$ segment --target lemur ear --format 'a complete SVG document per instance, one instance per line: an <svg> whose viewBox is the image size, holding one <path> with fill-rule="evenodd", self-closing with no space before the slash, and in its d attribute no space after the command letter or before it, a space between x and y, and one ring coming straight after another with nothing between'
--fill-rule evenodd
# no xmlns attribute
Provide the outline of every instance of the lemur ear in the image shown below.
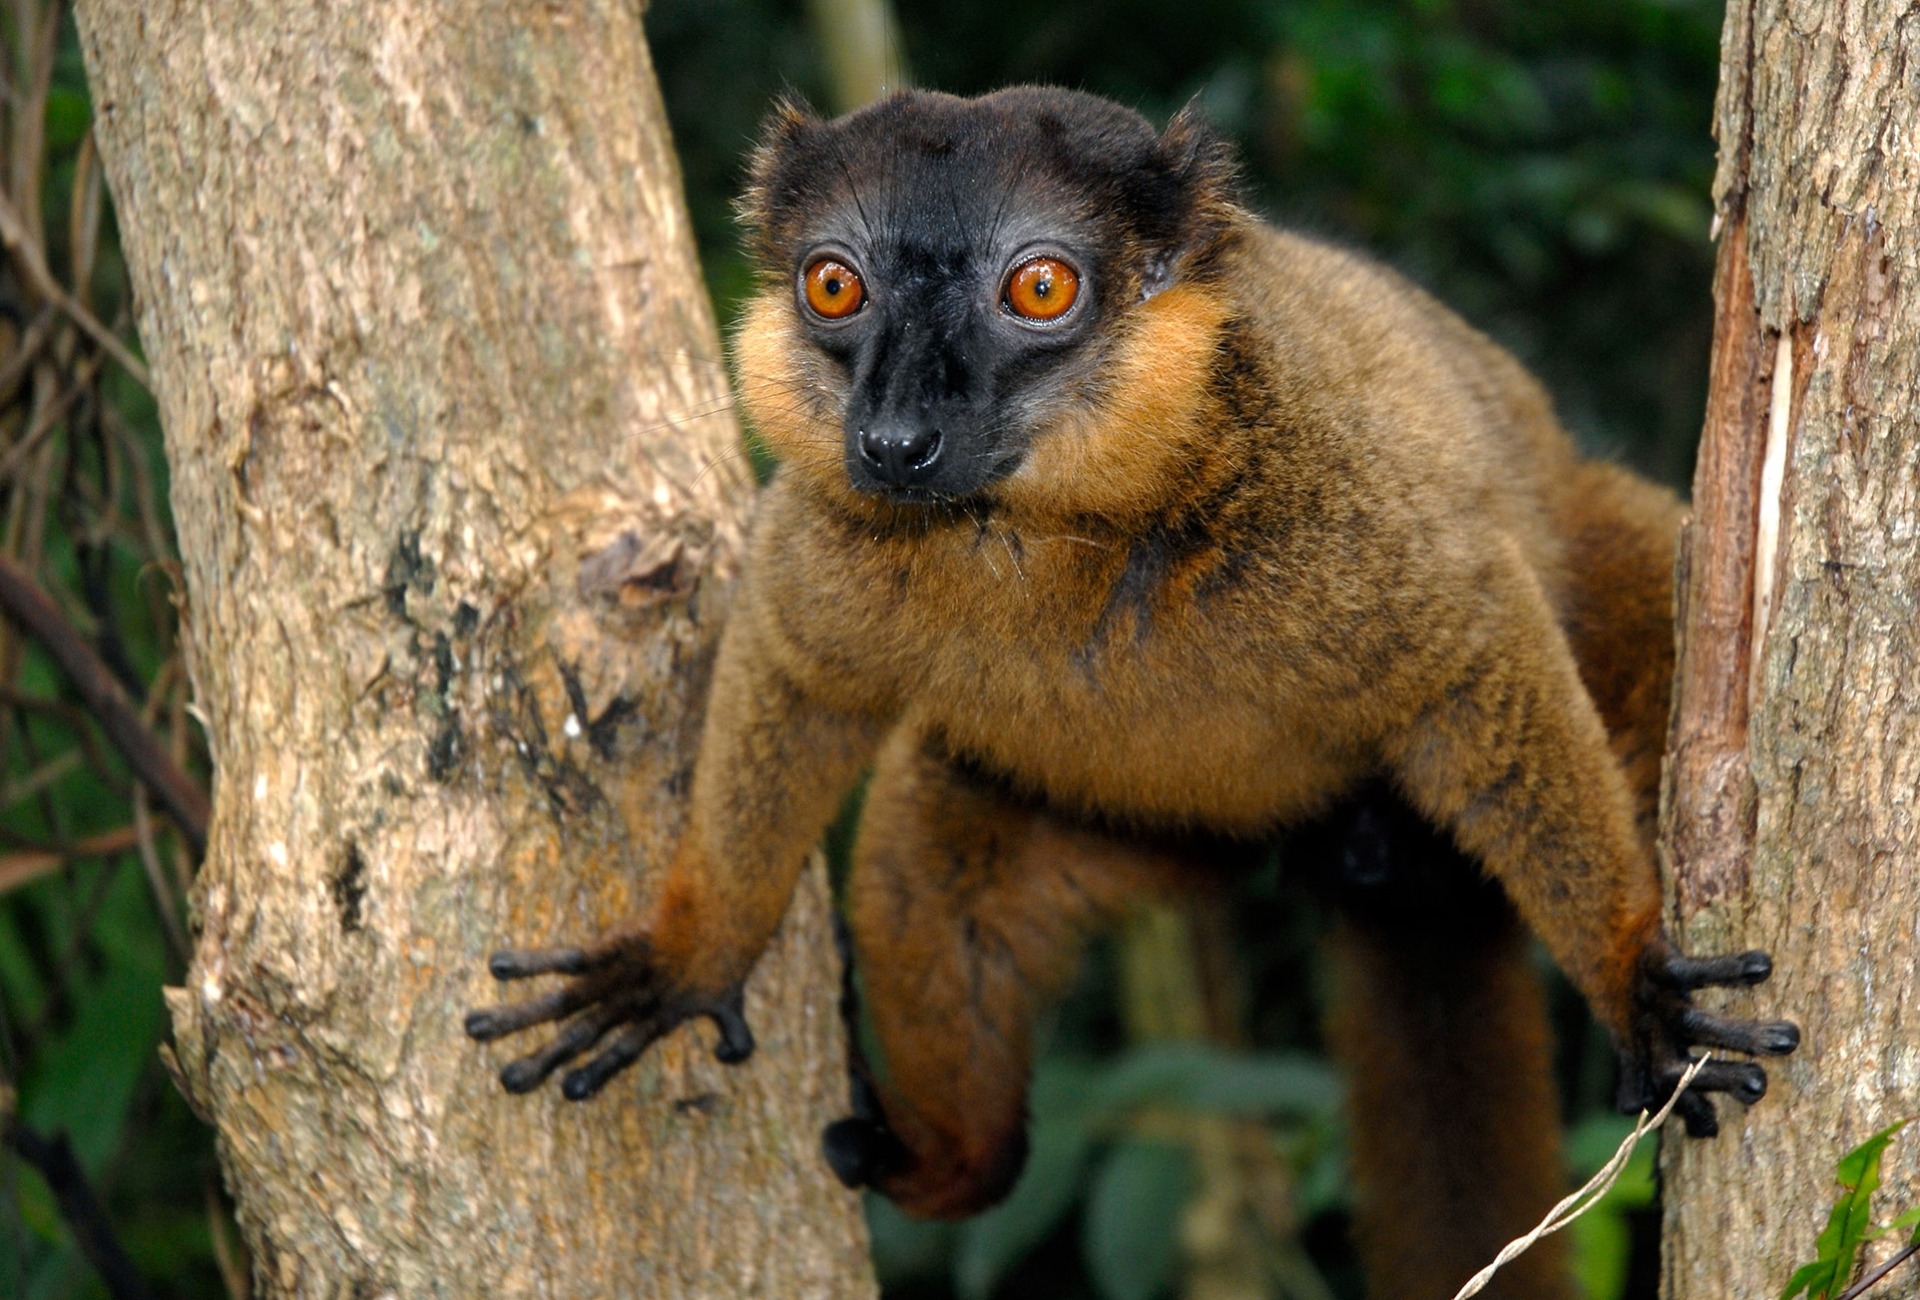
<svg viewBox="0 0 1920 1300"><path fill-rule="evenodd" d="M789 94L778 100L763 121L757 141L748 159L746 184L735 205L736 215L751 242L766 239L775 216L773 209L779 200L778 181L784 161L822 125L822 121L802 99Z"/></svg>
<svg viewBox="0 0 1920 1300"><path fill-rule="evenodd" d="M1187 219L1181 242L1189 251L1208 244L1226 225L1240 205L1239 167L1232 147L1212 128L1195 96L1171 119L1160 139L1160 151L1182 194Z"/></svg>

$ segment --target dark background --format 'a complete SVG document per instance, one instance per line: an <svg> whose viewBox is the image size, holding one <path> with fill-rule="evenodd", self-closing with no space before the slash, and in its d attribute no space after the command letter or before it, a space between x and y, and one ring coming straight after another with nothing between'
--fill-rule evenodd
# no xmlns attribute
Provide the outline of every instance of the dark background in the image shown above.
<svg viewBox="0 0 1920 1300"><path fill-rule="evenodd" d="M1702 413L1710 323L1709 134L1721 7L1699 0L1066 0L1060 3L903 5L900 42L914 83L965 94L1031 80L1100 91L1161 121L1192 97L1240 148L1254 202L1275 218L1363 248L1399 267L1509 347L1546 379L1583 443L1684 489ZM965 1225L926 1227L874 1206L876 1254L891 1299L994 1296L1142 1300L1187 1293L1192 1197L1208 1187L1195 1124L1225 1124L1257 1183L1234 1230L1254 1248L1269 1296L1354 1296L1336 1086L1318 1056L1311 938L1320 920L1271 861L1221 908L1234 922L1204 950L1242 995L1233 1030L1211 1045L1151 1041L1120 1005L1121 944L1097 946L1081 989L1045 1029L1032 1169L1009 1206ZM20 1120L42 1136L65 1131L118 1236L159 1295L227 1295L219 1253L237 1250L206 1131L187 1111L156 1063L164 1020L157 989L184 969L162 915L179 897L176 851L163 831L148 865L132 849L74 853L75 842L129 825L127 777L40 652L10 637L0 647L0 1082L18 1088ZM139 698L176 717L184 699L165 572L172 555L162 455L150 400L109 366L86 372L76 351L45 377L0 392L0 545L51 588ZM789 91L830 107L813 27L800 0L655 0L647 16L709 278L725 323L748 282L729 215L743 155L771 98ZM9 74L9 197L44 214L46 261L108 323L126 324L125 284L108 216L89 221L88 100L69 19L62 20L48 87L31 77L35 23L56 4L23 0L0 16ZM0 1294L42 1300L103 1294L39 1172L0 1149ZM1645 1152L1620 1188L1574 1230L1590 1296L1653 1295L1652 1178ZM1611 1066L1605 1045L1564 990L1556 994L1572 1174L1595 1168L1624 1127L1605 1107ZM0 274L0 370L35 314L15 263ZM21 115L44 111L44 156L23 169ZM56 871L25 871L43 850L66 860Z"/></svg>

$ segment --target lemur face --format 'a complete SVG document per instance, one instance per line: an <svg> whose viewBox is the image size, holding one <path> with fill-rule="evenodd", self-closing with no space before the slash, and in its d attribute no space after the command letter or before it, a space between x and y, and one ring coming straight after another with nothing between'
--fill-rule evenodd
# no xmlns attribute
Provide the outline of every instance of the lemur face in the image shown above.
<svg viewBox="0 0 1920 1300"><path fill-rule="evenodd" d="M825 124L790 111L775 118L759 151L745 208L767 285L753 309L740 348L743 390L763 433L782 457L823 469L830 437L844 486L860 494L902 501L964 501L1019 473L1049 429L1099 400L1112 350L1124 340L1127 311L1172 285L1203 224L1193 188L1220 180L1212 142L1178 124L1164 139L1136 114L1094 97L1018 89L975 100L912 91ZM756 392L755 356L768 374L803 375L802 391ZM778 363L759 349L778 346Z"/></svg>

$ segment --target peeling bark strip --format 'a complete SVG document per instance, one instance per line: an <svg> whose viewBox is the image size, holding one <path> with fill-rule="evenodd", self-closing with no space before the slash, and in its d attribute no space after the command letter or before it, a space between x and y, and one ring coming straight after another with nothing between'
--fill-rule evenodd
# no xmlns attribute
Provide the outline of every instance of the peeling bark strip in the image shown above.
<svg viewBox="0 0 1920 1300"><path fill-rule="evenodd" d="M818 1155L818 1133L846 1096L823 883L817 873L749 991L762 1049L745 1068L717 1066L703 1026L662 1045L628 1084L589 1106L502 1094L489 1056L460 1033L460 1010L493 999L484 957L504 940L586 941L633 910L676 835L708 662L750 492L636 6L610 0L530 7L485 0L82 0L82 39L167 441L188 593L187 649L217 771L198 949L185 988L169 991L179 1079L214 1122L263 1295L856 1296L872 1293L855 1198L839 1190Z"/></svg>
<svg viewBox="0 0 1920 1300"><path fill-rule="evenodd" d="M1728 8L1717 124L1722 156L1715 191L1722 241L1711 396L1683 565L1680 658L1665 829L1682 938L1692 948L1770 948L1777 971L1766 1004L1802 1023L1806 1041L1739 1132L1667 1148L1665 1294L1671 1300L1777 1295L1825 1219L1837 1156L1886 1123L1920 1112L1920 679L1920 127L1920 9L1872 0L1736 0ZM1920 1203L1920 1143L1890 1150L1884 1205ZM1917 1294L1912 1279L1892 1284L1888 1300Z"/></svg>
<svg viewBox="0 0 1920 1300"><path fill-rule="evenodd" d="M1771 385L1770 354L1753 303L1743 220L1736 218L1723 234L1715 285L1717 308L1710 376L1711 401L1700 446L1693 500L1694 515L1682 533L1676 588L1681 635L1675 671L1676 710L1670 736L1666 783L1666 843L1671 872L1705 901L1745 892L1753 829L1752 778L1747 750L1754 577L1753 542L1758 519L1759 478Z"/></svg>

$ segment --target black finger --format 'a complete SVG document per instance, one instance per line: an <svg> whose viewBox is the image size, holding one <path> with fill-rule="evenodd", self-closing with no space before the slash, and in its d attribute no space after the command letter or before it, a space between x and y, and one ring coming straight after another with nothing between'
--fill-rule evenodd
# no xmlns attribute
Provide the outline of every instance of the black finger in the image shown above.
<svg viewBox="0 0 1920 1300"><path fill-rule="evenodd" d="M493 977L502 981L521 979L543 974L556 973L575 975L585 973L602 963L585 950L575 947L539 949L512 949L496 951L489 959L488 968Z"/></svg>
<svg viewBox="0 0 1920 1300"><path fill-rule="evenodd" d="M540 1023L562 1019L584 1004L587 996L576 987L569 987L544 996L512 1004L505 1004L469 1012L464 1021L465 1033L478 1041L490 1041Z"/></svg>
<svg viewBox="0 0 1920 1300"><path fill-rule="evenodd" d="M1655 975L1658 980L1671 986L1688 990L1711 986L1739 986L1760 984L1770 976L1772 969L1771 959L1765 951L1751 950L1741 953L1702 958L1674 955L1655 965Z"/></svg>
<svg viewBox="0 0 1920 1300"><path fill-rule="evenodd" d="M1800 1034L1797 1025L1786 1021L1763 1022L1726 1017L1698 1008L1688 1007L1680 1014L1678 1027L1687 1042L1712 1047L1725 1048L1755 1055L1787 1055L1799 1045Z"/></svg>
<svg viewBox="0 0 1920 1300"><path fill-rule="evenodd" d="M646 1022L627 1025L601 1053L586 1064L569 1072L562 1081L562 1093L570 1101L583 1101L595 1095L616 1075L637 1060L657 1035L656 1024L651 1019Z"/></svg>
<svg viewBox="0 0 1920 1300"><path fill-rule="evenodd" d="M1701 1069L1690 1086L1692 1092L1721 1092L1729 1094L1744 1104L1752 1105L1763 1097L1767 1090L1767 1077L1763 1068L1749 1062L1713 1060ZM1676 1074L1664 1082L1669 1090L1678 1084L1680 1075Z"/></svg>
<svg viewBox="0 0 1920 1300"><path fill-rule="evenodd" d="M557 1068L593 1046L621 1016L619 1012L603 1006L571 1023L546 1047L511 1063L500 1071L499 1078L508 1092L523 1093L535 1088Z"/></svg>
<svg viewBox="0 0 1920 1300"><path fill-rule="evenodd" d="M1691 1089L1679 1097L1676 1107L1684 1122L1688 1136L1696 1138L1710 1138L1716 1136L1719 1130L1716 1111L1711 1101L1704 1095Z"/></svg>
<svg viewBox="0 0 1920 1300"><path fill-rule="evenodd" d="M751 1055L755 1047L754 1037L744 1015L744 988L736 988L722 999L709 1013L719 1031L719 1039L714 1050L715 1058L724 1064L734 1064L745 1060Z"/></svg>

